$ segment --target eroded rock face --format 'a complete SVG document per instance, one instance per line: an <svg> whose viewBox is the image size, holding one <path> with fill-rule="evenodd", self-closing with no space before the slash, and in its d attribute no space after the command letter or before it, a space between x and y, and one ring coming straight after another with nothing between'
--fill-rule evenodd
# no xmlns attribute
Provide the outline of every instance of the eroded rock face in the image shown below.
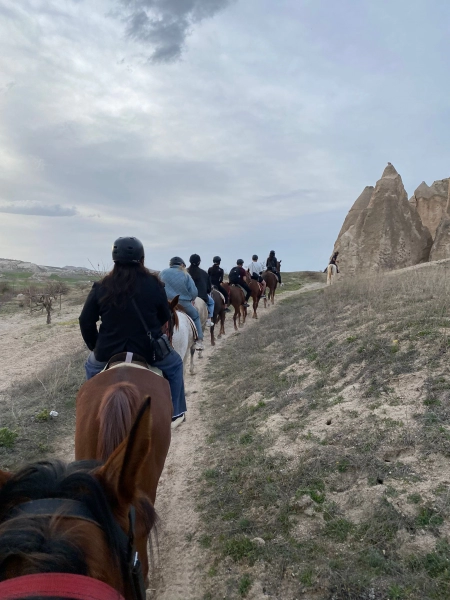
<svg viewBox="0 0 450 600"><path fill-rule="evenodd" d="M415 191L413 196L410 201L416 208L423 223L429 230L434 240L434 238L438 227L446 212L449 190L449 178L436 181L430 186L423 181Z"/></svg>
<svg viewBox="0 0 450 600"><path fill-rule="evenodd" d="M381 178L372 190L368 204L364 207L370 188L366 188L351 210L342 228L335 245L335 251L339 251L340 270L344 276L369 271L390 270L414 265L428 260L432 243L432 239L428 229L424 226L414 205L409 202L400 176L389 162ZM345 229L346 222L351 224Z"/></svg>
<svg viewBox="0 0 450 600"><path fill-rule="evenodd" d="M442 218L440 223L436 231L434 242L430 254L429 261L435 261L450 258L450 216L447 215Z"/></svg>

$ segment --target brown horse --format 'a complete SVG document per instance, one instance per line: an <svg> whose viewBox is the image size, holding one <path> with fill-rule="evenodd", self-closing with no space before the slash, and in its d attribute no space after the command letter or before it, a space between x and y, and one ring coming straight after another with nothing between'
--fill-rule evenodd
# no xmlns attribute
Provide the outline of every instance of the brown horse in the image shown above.
<svg viewBox="0 0 450 600"><path fill-rule="evenodd" d="M148 437L152 441L146 445L144 465L134 485L154 504L158 482L162 472L170 444L172 408L170 389L168 381L161 376L145 368L145 363L119 363L113 368L103 371L83 384L78 393L76 402L75 460L95 459L105 460L126 437L138 412L148 395L152 397L150 430ZM136 514L136 546L146 575L148 571L147 540L149 532L148 526L143 515L137 509Z"/></svg>
<svg viewBox="0 0 450 600"><path fill-rule="evenodd" d="M225 335L225 330L224 325L226 316L225 309L225 304L224 299L222 295L216 288L211 291L211 296L214 300L214 312L212 320L213 325L210 329L211 335L211 345L214 346L215 344L215 337L214 335L215 325L220 322L220 328L219 333L217 337L220 339L222 335Z"/></svg>
<svg viewBox="0 0 450 600"><path fill-rule="evenodd" d="M253 302L253 313L252 318L258 319L257 313L257 309L262 295L262 290L260 284L254 279L249 276L247 278L250 289ZM264 300L264 307L267 308L267 302L265 297Z"/></svg>
<svg viewBox="0 0 450 600"><path fill-rule="evenodd" d="M247 308L243 306L243 302L245 302L245 295L243 290L241 287L224 282L223 281L222 286L227 290L229 298L229 303L233 306L234 310L233 320L235 332L238 330L237 322L238 320L240 328L245 322L247 314ZM242 318L242 325L241 322L241 316Z"/></svg>
<svg viewBox="0 0 450 600"><path fill-rule="evenodd" d="M269 301L273 306L274 300L276 289L278 285L278 279L276 275L272 271L266 270L262 275L267 284L267 288L269 291L267 295Z"/></svg>
<svg viewBox="0 0 450 600"><path fill-rule="evenodd" d="M137 486L141 472L146 466L148 449L153 443L151 436L155 429L150 421L157 414L148 397L143 403L129 434L102 467L95 462L66 464L59 461L42 461L25 467L16 473L0 471L0 598L38 598L42 597L101 600L145 600L145 587L133 543L134 531L132 506L139 506L150 528L155 522L156 514L148 499L141 496Z"/></svg>

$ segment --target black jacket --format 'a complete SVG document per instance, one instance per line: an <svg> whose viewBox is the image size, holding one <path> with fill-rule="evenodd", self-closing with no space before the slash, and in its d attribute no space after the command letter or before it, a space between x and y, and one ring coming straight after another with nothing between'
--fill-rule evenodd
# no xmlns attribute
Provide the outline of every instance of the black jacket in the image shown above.
<svg viewBox="0 0 450 600"><path fill-rule="evenodd" d="M269 268L273 268L277 270L278 270L278 261L276 257L274 255L273 257L269 256L266 262L266 266Z"/></svg>
<svg viewBox="0 0 450 600"><path fill-rule="evenodd" d="M208 274L210 278L211 284L217 287L218 287L222 284L224 276L224 271L221 267L217 265L214 265L208 269Z"/></svg>
<svg viewBox="0 0 450 600"><path fill-rule="evenodd" d="M107 361L114 355L120 352L127 351L136 353L146 358L149 363L152 359L152 355L148 337L140 320L131 303L131 296L124 309L120 309L110 305L100 304L100 299L105 295L105 288L97 281L93 286L86 300L79 319L81 333L84 340L89 349L94 351L95 358L99 361ZM154 276L138 278L134 298L153 336L158 338L161 334L161 326L170 319L171 315L163 284ZM96 322L102 320L98 332Z"/></svg>
<svg viewBox="0 0 450 600"><path fill-rule="evenodd" d="M211 282L208 274L202 268L191 266L187 270L191 276L197 288L198 292L198 297L207 302L207 297L211 290Z"/></svg>

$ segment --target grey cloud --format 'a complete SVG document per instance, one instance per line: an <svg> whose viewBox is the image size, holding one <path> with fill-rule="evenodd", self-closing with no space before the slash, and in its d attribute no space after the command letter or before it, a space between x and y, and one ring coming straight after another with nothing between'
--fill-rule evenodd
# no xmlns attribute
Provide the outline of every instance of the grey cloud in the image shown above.
<svg viewBox="0 0 450 600"><path fill-rule="evenodd" d="M230 4L232 0L119 0L120 11L115 14L125 22L127 37L148 44L152 47L151 60L155 62L172 62L180 57L187 37L192 27L206 18L210 18Z"/></svg>
<svg viewBox="0 0 450 600"><path fill-rule="evenodd" d="M58 217L71 217L77 215L79 211L74 207L64 207L58 204L49 205L34 203L15 204L9 203L10 204L0 205L0 213L18 214L39 216Z"/></svg>

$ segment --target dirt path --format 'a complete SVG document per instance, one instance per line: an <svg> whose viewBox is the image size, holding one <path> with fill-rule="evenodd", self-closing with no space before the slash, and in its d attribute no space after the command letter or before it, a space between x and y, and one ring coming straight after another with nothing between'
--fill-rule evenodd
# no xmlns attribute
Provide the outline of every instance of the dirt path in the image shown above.
<svg viewBox="0 0 450 600"><path fill-rule="evenodd" d="M203 382L207 377L208 358L222 347L233 336L232 321L229 315L226 322L226 337L216 341L216 347L210 346L206 336L204 359L195 361L195 376L186 375L186 384L188 410L187 421L173 432L171 445L165 467L158 489L156 509L160 518L159 533L159 551L155 561L154 574L146 598L153 600L197 600L202 597L202 550L199 543L200 527L198 514L196 510L196 493L197 481L200 474L197 457L207 451L207 424L210 417L203 408L208 398ZM272 308L258 311L259 317L258 321L252 319L251 314L241 332L250 326L263 326L264 316L276 309L276 305ZM304 286L300 290L276 296L276 300L320 288L325 284L315 282Z"/></svg>

